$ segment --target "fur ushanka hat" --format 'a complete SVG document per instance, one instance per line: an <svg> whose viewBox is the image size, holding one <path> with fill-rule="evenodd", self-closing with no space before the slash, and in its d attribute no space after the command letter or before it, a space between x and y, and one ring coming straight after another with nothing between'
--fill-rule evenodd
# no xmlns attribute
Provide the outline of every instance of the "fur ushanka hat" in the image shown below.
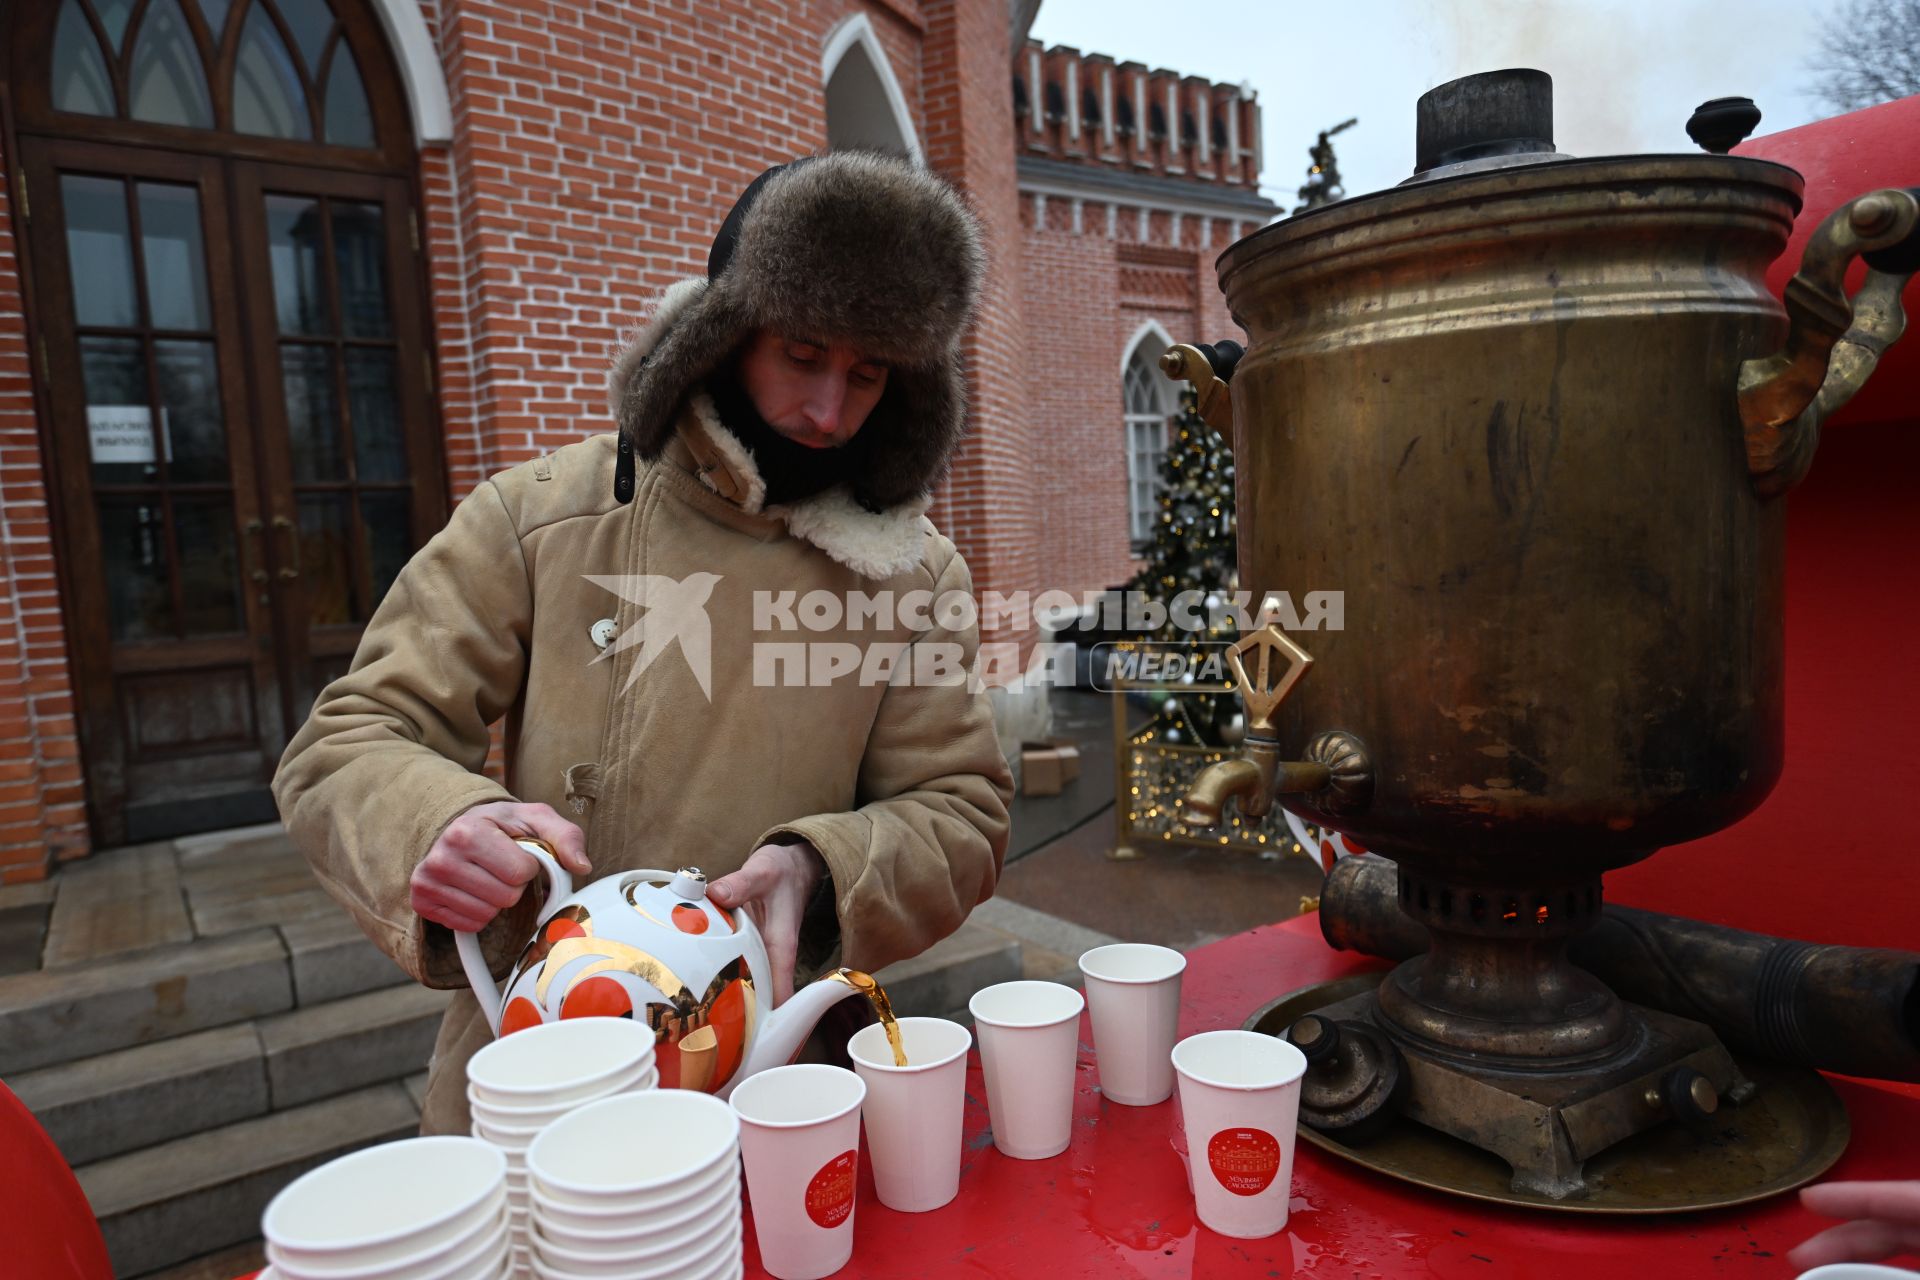
<svg viewBox="0 0 1920 1280"><path fill-rule="evenodd" d="M730 212L713 246L707 279L674 286L646 341L637 341L618 359L610 378L610 397L625 449L653 459L667 446L688 393L727 361L754 330L764 328L795 337L846 341L890 368L885 391L864 425L861 473L848 478L854 496L869 509L884 509L920 498L939 480L964 431L965 401L958 343L977 298L985 257L977 224L961 197L943 180L914 163L874 153L835 152L779 167L757 177Z"/></svg>

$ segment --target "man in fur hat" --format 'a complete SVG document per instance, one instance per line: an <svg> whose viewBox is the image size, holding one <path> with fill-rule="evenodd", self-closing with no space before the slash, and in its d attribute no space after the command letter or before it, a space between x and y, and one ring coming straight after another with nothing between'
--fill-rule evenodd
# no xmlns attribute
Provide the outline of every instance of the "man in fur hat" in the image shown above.
<svg viewBox="0 0 1920 1280"><path fill-rule="evenodd" d="M959 345L984 263L976 224L954 190L921 167L877 155L835 152L768 171L740 199L716 237L706 276L672 286L614 366L610 397L619 428L492 477L405 567L371 621L349 673L326 688L284 756L274 784L281 815L323 884L415 979L435 987L465 987L453 931L477 931L494 974L502 976L531 936L535 863L513 837L540 836L577 877L697 864L710 874L714 901L754 917L774 959L774 1002L830 958L869 971L917 953L952 931L993 891L1006 846L1011 782L985 697L962 680L766 680L755 642L946 648L973 664L977 628L909 609L841 617L826 629L781 632L781 600L971 591L965 562L923 514L965 426ZM452 1001L437 1042L422 1131L466 1130L465 1060L493 1034L469 992ZM482 774L492 723L505 717L506 787ZM703 646L691 630L636 643L667 612L704 617Z"/></svg>

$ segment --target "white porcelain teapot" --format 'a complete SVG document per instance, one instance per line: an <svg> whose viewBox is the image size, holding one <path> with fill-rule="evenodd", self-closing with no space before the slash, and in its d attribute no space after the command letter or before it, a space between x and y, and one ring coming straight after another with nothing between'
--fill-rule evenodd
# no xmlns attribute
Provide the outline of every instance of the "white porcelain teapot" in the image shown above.
<svg viewBox="0 0 1920 1280"><path fill-rule="evenodd" d="M696 1089L725 1098L739 1081L760 1070L788 1062L826 1009L844 998L876 989L871 976L844 968L800 989L779 1009L771 1009L771 968L764 942L744 912L722 910L708 899L705 876L697 869L629 871L606 877L575 893L571 878L544 843L523 837L517 842L540 862L548 890L535 931L501 988L495 985L474 934L456 933L457 949L472 989L497 1036L560 1018L615 1015L644 1021L656 1031L660 1086Z"/></svg>

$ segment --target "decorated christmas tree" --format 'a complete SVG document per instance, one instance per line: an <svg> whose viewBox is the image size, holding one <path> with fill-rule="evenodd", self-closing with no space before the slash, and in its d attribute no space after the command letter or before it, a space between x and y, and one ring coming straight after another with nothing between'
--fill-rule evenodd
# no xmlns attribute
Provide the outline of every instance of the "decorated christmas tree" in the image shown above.
<svg viewBox="0 0 1920 1280"><path fill-rule="evenodd" d="M1162 695L1156 699L1170 742L1201 746L1236 745L1239 739L1240 709L1237 695L1221 691L1217 676L1227 678L1218 660L1224 646L1238 639L1236 627L1224 607L1237 585L1233 458L1227 442L1200 417L1191 388L1185 388L1160 474L1159 505L1143 571L1128 586L1169 606L1183 593L1194 593L1202 603L1182 616L1173 612L1148 639L1163 651L1177 645L1187 658L1187 670L1201 673L1194 691ZM1200 622L1198 631L1186 624Z"/></svg>

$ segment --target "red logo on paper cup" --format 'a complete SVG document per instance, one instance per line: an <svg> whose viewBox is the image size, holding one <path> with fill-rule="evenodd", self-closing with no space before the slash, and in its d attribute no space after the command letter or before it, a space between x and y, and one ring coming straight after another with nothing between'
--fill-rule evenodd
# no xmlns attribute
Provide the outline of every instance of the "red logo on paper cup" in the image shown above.
<svg viewBox="0 0 1920 1280"><path fill-rule="evenodd" d="M820 1227L830 1229L845 1223L854 1206L857 1165L857 1153L850 1150L830 1161L813 1176L808 1185L805 1198L805 1205L809 1218Z"/></svg>
<svg viewBox="0 0 1920 1280"><path fill-rule="evenodd" d="M1215 1177L1225 1189L1242 1196L1258 1195L1269 1187L1279 1171L1281 1154L1280 1145L1273 1135L1259 1129L1228 1129L1215 1134L1209 1141L1207 1150L1209 1164Z"/></svg>

